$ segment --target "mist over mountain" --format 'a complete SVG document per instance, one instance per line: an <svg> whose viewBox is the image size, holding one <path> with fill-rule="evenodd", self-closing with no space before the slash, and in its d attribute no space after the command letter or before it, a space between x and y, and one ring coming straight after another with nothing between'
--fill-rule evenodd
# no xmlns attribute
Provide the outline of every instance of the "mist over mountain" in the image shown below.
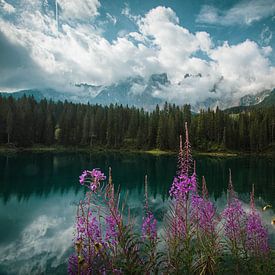
<svg viewBox="0 0 275 275"><path fill-rule="evenodd" d="M25 95L32 96L39 101L44 98L56 101L70 101L76 103L85 103L106 105L115 104L141 107L147 110L152 110L157 104L162 105L167 101L178 105L187 104L191 104L192 111L197 112L201 109L213 109L217 107L224 109L236 106L249 106L258 104L265 100L272 94L271 90L259 91L259 93L246 95L238 99L218 97L216 89L220 83L215 84L211 92L214 96L203 99L198 97L196 101L186 98L184 84L185 79L195 81L203 76L200 74L196 75L186 74L181 82L174 84L170 81L166 73L153 74L147 79L140 76L133 77L129 77L116 83L106 86L91 85L86 83L81 83L75 84L68 92L66 89L60 90L49 88L26 89L11 93L2 93L3 97L11 95L15 98L19 98ZM163 94L168 93L172 93L172 89L176 89L183 94L182 100L172 99L168 100Z"/></svg>

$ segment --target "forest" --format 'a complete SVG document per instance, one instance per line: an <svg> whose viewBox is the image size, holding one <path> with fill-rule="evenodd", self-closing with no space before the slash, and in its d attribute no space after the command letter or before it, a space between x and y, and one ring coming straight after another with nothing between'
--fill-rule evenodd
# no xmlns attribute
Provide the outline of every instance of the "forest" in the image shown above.
<svg viewBox="0 0 275 275"><path fill-rule="evenodd" d="M108 106L84 104L78 104L67 102L55 102L44 99L38 102L32 97L23 97L18 99L0 96L0 145L12 145L16 147L30 147L36 145L51 146L56 145L80 147L95 149L99 148L110 149L148 150L157 149L175 151L178 145L178 139L184 128L184 122L188 122L193 148L198 151L217 151L227 150L247 152L258 152L270 150L274 144L275 106L260 108L252 108L236 114L231 114L221 110L217 106L216 110L201 110L199 114L191 113L191 105L178 106L166 103L161 108L157 105L153 111L147 111L133 107L112 104Z"/></svg>

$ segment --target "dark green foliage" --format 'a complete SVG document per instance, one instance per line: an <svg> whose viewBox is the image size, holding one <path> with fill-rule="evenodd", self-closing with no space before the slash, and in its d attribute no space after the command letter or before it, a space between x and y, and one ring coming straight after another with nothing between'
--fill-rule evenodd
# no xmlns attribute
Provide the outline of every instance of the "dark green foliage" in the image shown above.
<svg viewBox="0 0 275 275"><path fill-rule="evenodd" d="M267 149L274 144L275 136L275 105L267 108L255 108L236 114L232 114L222 111L218 108L214 110L203 110L198 114L191 114L191 105L185 105L181 107L165 103L162 109L158 106L151 112L131 107L111 104L110 106L75 104L66 101L56 103L44 99L39 102L35 101L33 97L23 97L18 99L0 96L0 144L12 143L18 146L28 147L34 144L48 145L81 146L94 148L139 149L144 150L158 148L164 150L176 150L177 138L182 132L184 121L188 121L193 148L202 151L212 150L214 151L227 149L251 152L259 152Z"/></svg>

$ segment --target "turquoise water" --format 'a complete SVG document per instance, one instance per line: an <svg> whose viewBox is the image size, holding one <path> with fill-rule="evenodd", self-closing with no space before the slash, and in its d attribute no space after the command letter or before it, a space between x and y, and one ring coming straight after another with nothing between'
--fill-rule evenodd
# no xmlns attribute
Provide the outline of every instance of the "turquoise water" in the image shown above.
<svg viewBox="0 0 275 275"><path fill-rule="evenodd" d="M142 212L143 192L143 184L144 174L148 175L150 205L160 222L163 215L163 210L168 194L168 190L176 170L176 156L156 156L137 154L95 154L73 153L21 153L12 155L0 155L0 274L66 274L66 262L71 249L73 234L74 217L78 200L83 198L85 190L78 183L78 177L84 169L101 168L106 174L110 165L113 172L113 180L116 186L120 185L122 196L128 190L128 204L133 215L139 220ZM203 174L206 178L207 184L211 198L220 210L226 203L226 190L228 179L228 169L231 167L234 187L247 208L251 186L255 183L256 201L258 206L262 207L267 203L275 205L275 164L272 158L247 157L243 158L220 158L194 157L197 162L197 172L200 179ZM273 228L270 224L274 214L273 209L263 213L264 220L269 230L272 244L274 243Z"/></svg>

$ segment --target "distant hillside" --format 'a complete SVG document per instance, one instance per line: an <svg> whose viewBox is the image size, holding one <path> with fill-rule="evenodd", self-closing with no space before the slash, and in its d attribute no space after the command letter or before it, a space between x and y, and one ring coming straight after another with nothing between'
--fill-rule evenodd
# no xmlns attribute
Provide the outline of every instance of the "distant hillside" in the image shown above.
<svg viewBox="0 0 275 275"><path fill-rule="evenodd" d="M0 93L1 96L6 97L12 96L13 98L18 99L24 96L24 95L28 96L26 97L33 96L36 101L40 101L45 98L48 99L50 99L57 102L58 101L64 101L67 99L68 101L68 95L64 93L56 91L56 90L48 88L44 89L31 89L21 90L16 92L10 93Z"/></svg>
<svg viewBox="0 0 275 275"><path fill-rule="evenodd" d="M273 89L268 96L267 96L259 103L254 105L246 106L236 106L223 110L227 113L230 113L235 114L233 113L238 113L249 110L254 109L266 107L270 107L273 105L275 105L275 89Z"/></svg>
<svg viewBox="0 0 275 275"><path fill-rule="evenodd" d="M259 107L269 107L273 105L275 105L275 89L273 89L269 96L264 99L264 100L255 106Z"/></svg>

